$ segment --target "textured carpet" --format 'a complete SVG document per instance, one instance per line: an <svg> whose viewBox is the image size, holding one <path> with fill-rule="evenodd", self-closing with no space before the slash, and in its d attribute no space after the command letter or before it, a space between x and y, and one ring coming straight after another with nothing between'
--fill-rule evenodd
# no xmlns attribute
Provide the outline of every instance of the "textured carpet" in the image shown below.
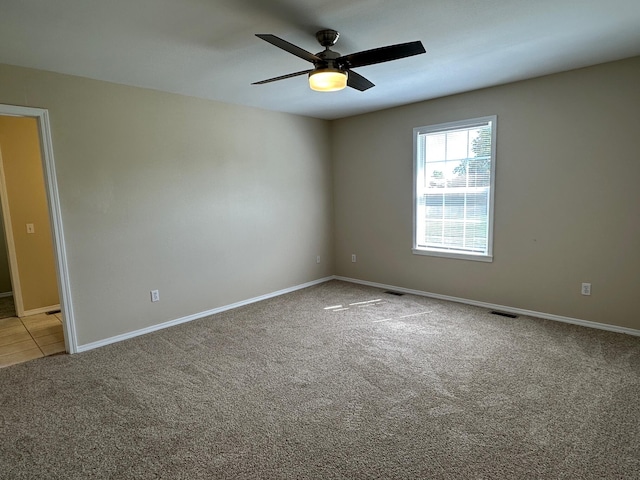
<svg viewBox="0 0 640 480"><path fill-rule="evenodd" d="M640 338L530 318L512 319L491 315L483 309L408 295L397 297L372 288L334 281L82 354L48 357L0 370L0 477L10 479L60 478L271 479L469 479L527 478L564 479L640 478Z"/></svg>

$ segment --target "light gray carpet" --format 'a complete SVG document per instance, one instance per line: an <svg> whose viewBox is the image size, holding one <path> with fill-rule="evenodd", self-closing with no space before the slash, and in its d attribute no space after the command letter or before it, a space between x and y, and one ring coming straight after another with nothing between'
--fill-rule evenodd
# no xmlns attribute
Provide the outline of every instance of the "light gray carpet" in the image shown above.
<svg viewBox="0 0 640 480"><path fill-rule="evenodd" d="M511 319L490 315L483 309L408 295L397 297L372 288L334 281L83 354L49 357L0 370L0 477L10 479L60 478L267 479L565 479L640 478L640 338L529 318ZM349 309L324 309L338 304Z"/></svg>

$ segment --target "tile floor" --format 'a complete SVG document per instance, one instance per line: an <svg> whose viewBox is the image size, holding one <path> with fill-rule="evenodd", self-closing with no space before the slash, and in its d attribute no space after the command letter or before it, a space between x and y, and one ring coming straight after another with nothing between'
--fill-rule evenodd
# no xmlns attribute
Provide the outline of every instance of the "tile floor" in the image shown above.
<svg viewBox="0 0 640 480"><path fill-rule="evenodd" d="M20 318L14 317L0 319L0 368L41 357L60 353L65 351L61 313L49 315L43 314Z"/></svg>

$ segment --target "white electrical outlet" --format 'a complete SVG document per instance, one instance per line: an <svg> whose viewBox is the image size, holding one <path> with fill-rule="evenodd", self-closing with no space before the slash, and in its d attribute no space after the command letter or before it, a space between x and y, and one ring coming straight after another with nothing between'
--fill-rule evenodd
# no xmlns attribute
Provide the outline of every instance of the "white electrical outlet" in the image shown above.
<svg viewBox="0 0 640 480"><path fill-rule="evenodd" d="M316 263L319 264L321 263L321 258L319 254L316 258Z"/></svg>
<svg viewBox="0 0 640 480"><path fill-rule="evenodd" d="M355 263L357 259L356 258L356 254L352 254L351 258L351 262L354 263Z"/></svg>
<svg viewBox="0 0 640 480"><path fill-rule="evenodd" d="M589 283L582 283L581 290L581 294L586 296L590 296L591 294L591 284Z"/></svg>
<svg viewBox="0 0 640 480"><path fill-rule="evenodd" d="M159 290L153 290L150 292L151 298L151 302L158 302L159 300Z"/></svg>

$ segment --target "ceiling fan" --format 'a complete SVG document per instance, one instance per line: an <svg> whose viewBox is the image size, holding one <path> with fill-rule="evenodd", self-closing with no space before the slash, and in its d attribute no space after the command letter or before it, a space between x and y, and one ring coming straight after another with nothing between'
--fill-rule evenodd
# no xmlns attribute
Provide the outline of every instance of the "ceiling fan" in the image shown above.
<svg viewBox="0 0 640 480"><path fill-rule="evenodd" d="M342 56L341 54L330 49L337 41L339 37L339 32L329 29L317 31L316 38L321 46L325 47L325 51L313 54L272 34L256 34L256 36L288 52L312 63L314 68L256 82L252 85L263 84L298 76L308 74L310 87L314 90L321 91L335 91L343 89L347 86L360 91L364 91L374 86L372 82L351 69L394 60L425 53L425 49L420 41L411 42L387 46Z"/></svg>

